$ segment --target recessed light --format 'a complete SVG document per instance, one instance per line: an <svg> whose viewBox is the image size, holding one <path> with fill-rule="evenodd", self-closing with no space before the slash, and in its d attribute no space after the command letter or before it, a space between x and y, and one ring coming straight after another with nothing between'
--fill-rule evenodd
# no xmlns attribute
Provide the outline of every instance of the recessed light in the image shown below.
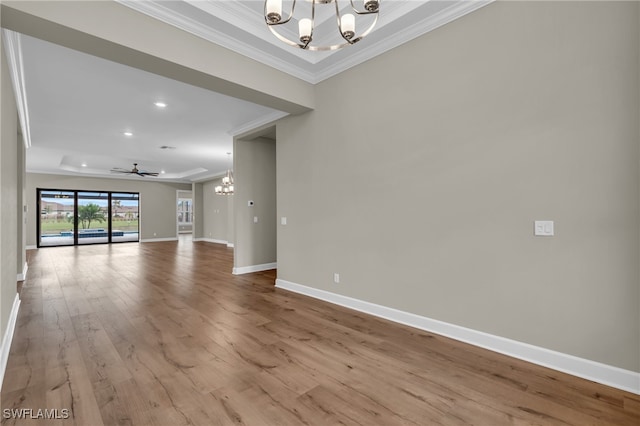
<svg viewBox="0 0 640 426"><path fill-rule="evenodd" d="M159 108L164 108L168 105L166 103L158 101L159 102L155 102L154 105Z"/></svg>
<svg viewBox="0 0 640 426"><path fill-rule="evenodd" d="M134 133L127 131L126 131L125 130L124 135L129 137L134 135L132 134Z"/></svg>
<svg viewBox="0 0 640 426"><path fill-rule="evenodd" d="M165 170L161 170L160 172L161 174L165 174Z"/></svg>
<svg viewBox="0 0 640 426"><path fill-rule="evenodd" d="M86 163L82 163L81 166L83 167L87 167L87 164Z"/></svg>

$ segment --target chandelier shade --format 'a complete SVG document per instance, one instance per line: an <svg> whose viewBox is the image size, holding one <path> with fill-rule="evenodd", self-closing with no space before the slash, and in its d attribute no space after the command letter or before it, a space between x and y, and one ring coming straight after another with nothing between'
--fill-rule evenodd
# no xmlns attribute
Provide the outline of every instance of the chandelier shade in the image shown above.
<svg viewBox="0 0 640 426"><path fill-rule="evenodd" d="M221 184L214 187L215 194L220 195L232 195L234 192L234 184L233 173L230 167L226 172L225 176L222 177ZM231 153L229 151L227 154L230 158Z"/></svg>
<svg viewBox="0 0 640 426"><path fill-rule="evenodd" d="M311 5L310 15L303 17L294 17L297 0L291 0L291 6L286 17L283 13L283 0L265 0L264 7L264 18L269 29L277 38L287 44L309 51L330 51L354 44L361 40L373 30L377 22L380 0L363 0L362 9L358 9L352 0L348 0L355 15L350 13L341 13L340 9L339 0L307 0ZM316 27L316 5L330 5L332 2L335 7L335 16L338 32L343 41L326 45L318 45L312 44ZM284 31L280 31L279 26L284 26L292 21L298 21L298 41L285 36ZM355 17L359 15L373 15L373 20L368 27L358 35Z"/></svg>

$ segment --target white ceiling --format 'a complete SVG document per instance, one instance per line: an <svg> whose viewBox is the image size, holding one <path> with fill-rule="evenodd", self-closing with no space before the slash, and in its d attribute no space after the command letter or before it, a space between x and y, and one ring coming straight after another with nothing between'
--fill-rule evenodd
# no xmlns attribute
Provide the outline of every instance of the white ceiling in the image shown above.
<svg viewBox="0 0 640 426"><path fill-rule="evenodd" d="M192 182L220 175L231 165L226 153L232 151L233 134L276 120L286 113L223 95L26 36L5 31L7 47L21 114L22 128L30 147L27 151L27 171L31 172L120 177L109 172L111 168L130 168L137 162L139 169L163 173L156 178L134 178ZM487 1L455 1L381 0L379 21L374 31L360 43L334 52L309 52L286 45L275 38L264 24L263 0L186 0L182 1L148 0L142 1L116 0L125 5L312 83L316 83L487 4ZM314 38L322 41L322 31L328 29L327 34L335 30L334 14L325 4L317 8L317 25ZM167 108L158 108L153 104L158 101L166 102ZM134 136L125 136L129 130Z"/></svg>

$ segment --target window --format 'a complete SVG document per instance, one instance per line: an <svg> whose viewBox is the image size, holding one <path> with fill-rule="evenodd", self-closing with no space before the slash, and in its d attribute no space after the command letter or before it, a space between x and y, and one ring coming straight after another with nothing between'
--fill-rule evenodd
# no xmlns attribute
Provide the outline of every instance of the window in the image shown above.
<svg viewBox="0 0 640 426"><path fill-rule="evenodd" d="M192 224L192 199L184 199L180 198L178 201L178 211L177 209L178 217L178 224L181 225Z"/></svg>

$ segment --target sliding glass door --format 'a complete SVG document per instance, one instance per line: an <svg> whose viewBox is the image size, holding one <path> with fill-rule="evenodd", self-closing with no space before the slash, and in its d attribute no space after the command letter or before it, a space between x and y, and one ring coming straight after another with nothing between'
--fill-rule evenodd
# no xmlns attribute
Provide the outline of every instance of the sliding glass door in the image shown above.
<svg viewBox="0 0 640 426"><path fill-rule="evenodd" d="M108 208L109 204L108 199L108 193L90 192L77 192L77 244L109 243L108 219L109 217Z"/></svg>
<svg viewBox="0 0 640 426"><path fill-rule="evenodd" d="M125 242L139 242L139 193L134 193L38 189L38 247Z"/></svg>
<svg viewBox="0 0 640 426"><path fill-rule="evenodd" d="M139 241L139 193L111 193L111 236L113 242Z"/></svg>
<svg viewBox="0 0 640 426"><path fill-rule="evenodd" d="M38 222L39 246L53 246L74 245L75 192L69 191L58 191L40 190L38 196L39 213Z"/></svg>

